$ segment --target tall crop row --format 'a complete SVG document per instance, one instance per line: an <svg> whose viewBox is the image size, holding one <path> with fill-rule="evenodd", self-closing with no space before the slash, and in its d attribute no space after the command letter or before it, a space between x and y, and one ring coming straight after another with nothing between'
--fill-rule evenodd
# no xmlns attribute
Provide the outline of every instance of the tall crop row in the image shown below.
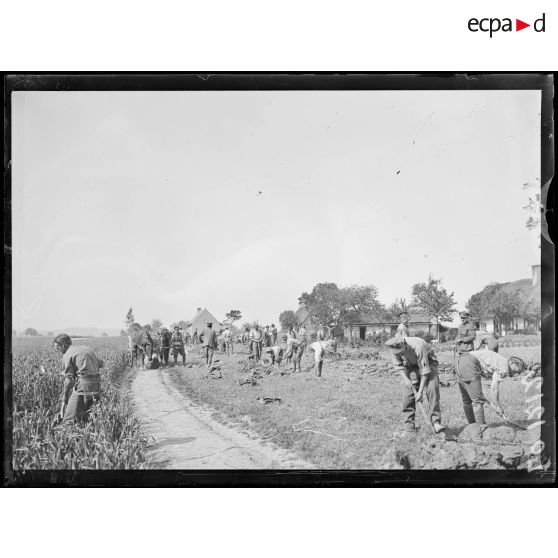
<svg viewBox="0 0 558 558"><path fill-rule="evenodd" d="M131 401L119 385L119 379L125 365L125 344L119 338L104 340L87 340L83 344L92 345L106 365L101 371L102 395L86 426L68 425L56 425L55 420L60 408L63 381L61 355L51 347L51 339L15 339L13 349L12 399L13 403L13 466L15 470L38 469L133 469L145 467L147 440L142 435L139 420L134 417Z"/></svg>

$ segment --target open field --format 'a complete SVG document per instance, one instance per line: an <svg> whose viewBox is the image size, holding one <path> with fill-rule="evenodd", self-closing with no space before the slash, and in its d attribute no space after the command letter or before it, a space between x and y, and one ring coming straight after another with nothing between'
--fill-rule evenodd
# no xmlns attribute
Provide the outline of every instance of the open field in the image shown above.
<svg viewBox="0 0 558 558"><path fill-rule="evenodd" d="M323 378L318 378L310 368L313 361L311 353L304 356L302 373L281 375L277 366L272 374L262 373L255 385L240 385L239 381L248 375L246 347L239 347L242 353L231 356L216 354L222 365L222 379L208 378L199 350L189 352L186 368L179 366L161 372L169 375L177 389L197 403L205 404L217 411L216 417L224 421L235 421L238 427L252 429L265 439L274 436L273 443L295 452L318 467L339 469L390 468L394 466L394 450L399 443L394 434L402 424L401 403L401 383L388 364L389 355L383 350L367 348L340 350L340 356L326 356ZM536 421L526 419L526 399L540 392L540 382L526 394L526 386L519 381L511 379L504 382L501 389L501 400L509 419L526 426ZM457 386L441 388L442 419L447 428L447 437L458 437L466 425ZM541 348L520 347L501 351L506 356L513 354L528 360L536 360ZM502 419L487 409L487 420L490 426L487 439L507 429ZM417 423L421 428L415 447L430 443L428 430L417 409ZM541 434L537 426L521 437L524 442L531 445ZM517 459L496 463L495 459L484 464L492 467L517 466ZM281 398L281 403L262 404L257 400L262 397ZM439 354L440 362L450 364L452 353L443 352ZM471 463L470 467L479 466L483 463Z"/></svg>
<svg viewBox="0 0 558 558"><path fill-rule="evenodd" d="M255 434L314 467L337 469L399 468L407 466L431 468L524 466L528 448L540 435L535 416L528 417L527 398L540 394L540 381L530 386L515 379L506 380L502 386L501 400L509 418L525 426L536 426L520 436L510 433L504 422L488 409L487 418L490 426L485 436L507 452L503 457L498 453L484 460L474 455L464 465L459 458L447 458L449 448L456 452L456 443L432 439L421 415L417 411L418 438L403 448L395 433L402 424L400 380L391 369L389 353L380 347L364 346L354 349L341 347L338 355L326 355L323 378L315 376L312 351L305 353L302 373L286 374L287 366L275 367L266 375L265 367L249 365L246 347L238 346L239 353L230 357L217 353L215 358L221 361L223 378L209 378L199 349L189 350L186 366L143 371L144 376L158 375L186 398L209 409L215 418L229 427ZM171 409L157 407L150 418L135 416L135 408L128 392L127 380L130 370L125 366L126 340L122 338L86 339L82 343L93 346L106 363L102 373L102 398L86 427L67 426L63 428L53 424L58 412L63 381L60 355L51 346L51 338L13 339L13 461L15 469L83 469L148 468L149 447L144 428L147 419L168 414ZM463 437L465 422L457 386L441 388L442 417L449 438ZM504 356L516 355L528 362L540 361L540 346L529 345L502 349ZM442 371L451 365L453 354L447 350L438 352ZM254 385L239 383L256 372ZM262 404L263 397L279 398L280 402ZM439 449L446 457L432 456ZM520 447L522 451L520 461L517 452ZM180 436L192 436L187 431Z"/></svg>
<svg viewBox="0 0 558 558"><path fill-rule="evenodd" d="M63 383L61 355L51 347L52 338L29 338L13 340L13 377L12 386L13 416L13 466L15 470L40 469L135 469L144 467L146 442L141 432L139 420L134 417L132 406L123 386L125 367L123 358L127 347L125 338L86 339L82 343L93 347L105 362L105 368L101 369L102 393L100 401L85 428L73 426L60 427L53 424L60 407L60 399ZM76 340L74 344L80 344L82 340Z"/></svg>

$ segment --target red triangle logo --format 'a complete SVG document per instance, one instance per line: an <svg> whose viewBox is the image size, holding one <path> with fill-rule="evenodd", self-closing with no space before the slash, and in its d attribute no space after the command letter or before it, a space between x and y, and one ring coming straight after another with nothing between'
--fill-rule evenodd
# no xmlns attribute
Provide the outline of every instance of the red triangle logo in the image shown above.
<svg viewBox="0 0 558 558"><path fill-rule="evenodd" d="M522 20L516 19L516 31L519 31L528 27L530 27L530 24L523 22Z"/></svg>

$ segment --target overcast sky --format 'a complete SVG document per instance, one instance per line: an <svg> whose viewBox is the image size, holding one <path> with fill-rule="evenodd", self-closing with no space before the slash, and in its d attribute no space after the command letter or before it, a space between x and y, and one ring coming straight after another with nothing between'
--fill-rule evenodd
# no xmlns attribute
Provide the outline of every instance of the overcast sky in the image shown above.
<svg viewBox="0 0 558 558"><path fill-rule="evenodd" d="M504 282L531 276L531 265L540 262L537 238L525 229L527 193L521 186L527 182L540 184L540 92L530 91L307 92L17 92L12 94L13 174L13 328L53 329L74 326L120 328L130 305L139 321L191 319L198 307L207 307L220 320L229 309L240 309L244 320L277 321L281 310L296 309L298 296L318 282L375 284L386 305L401 297L410 300L410 287L433 274L455 293L460 309L473 294L492 281Z"/></svg>

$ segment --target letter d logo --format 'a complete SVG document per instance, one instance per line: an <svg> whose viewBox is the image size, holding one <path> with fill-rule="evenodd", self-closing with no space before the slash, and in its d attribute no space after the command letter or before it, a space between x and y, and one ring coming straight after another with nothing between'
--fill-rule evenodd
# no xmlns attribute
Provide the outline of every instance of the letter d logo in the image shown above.
<svg viewBox="0 0 558 558"><path fill-rule="evenodd" d="M541 18L538 19L534 21L533 27L536 32L545 32L545 13L543 13Z"/></svg>

